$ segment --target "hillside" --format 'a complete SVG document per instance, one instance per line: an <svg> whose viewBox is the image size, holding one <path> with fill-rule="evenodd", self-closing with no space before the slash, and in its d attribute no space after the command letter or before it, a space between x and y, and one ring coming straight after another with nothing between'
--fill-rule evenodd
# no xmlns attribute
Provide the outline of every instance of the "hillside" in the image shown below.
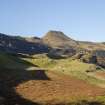
<svg viewBox="0 0 105 105"><path fill-rule="evenodd" d="M0 53L0 61L2 62L2 66L0 69L0 97L1 98L0 103L5 103L2 105L17 105L15 104L24 105L78 105L76 104L83 105L104 105L103 100L105 103L104 96L105 92L104 85L105 81L98 78L90 75L89 77L87 72L85 71L89 69L89 68L92 69L96 70L95 67L97 66L90 64L86 64L79 61L76 61L69 58L67 59L56 60L48 58L46 55L41 54L28 57L15 56L10 54L5 53ZM98 72L94 71L96 72L92 72L98 74ZM104 72L102 68L100 70ZM71 65L73 66L71 68L70 64ZM79 69L77 68L80 67Z"/></svg>
<svg viewBox="0 0 105 105"><path fill-rule="evenodd" d="M76 41L75 41L67 36L62 32L58 31L50 31L47 33L46 34L42 39L44 42L44 43L48 44L53 47L67 47L76 46L77 45Z"/></svg>
<svg viewBox="0 0 105 105"><path fill-rule="evenodd" d="M105 50L105 44L101 43L91 42L89 42L80 41L78 42L80 47L84 49L91 50L91 51L94 50Z"/></svg>
<svg viewBox="0 0 105 105"><path fill-rule="evenodd" d="M66 48L64 47L68 48L72 47L78 49L94 50L105 50L105 44L103 43L90 42L84 41L77 41L69 37L62 32L58 31L50 31L46 33L42 38L43 42L53 47L58 48L56 47L61 48Z"/></svg>
<svg viewBox="0 0 105 105"><path fill-rule="evenodd" d="M55 49L60 49L62 50L67 49L67 52L70 48L72 51L72 49L76 51L85 50L89 51L98 50L105 50L105 44L103 43L87 42L82 41L78 41L74 40L66 35L62 32L58 31L50 31L46 33L42 38L34 37L25 37L17 36L13 36L2 34L0 34L0 50L3 50L8 52L19 53L31 54L40 53L48 53L50 48Z"/></svg>
<svg viewBox="0 0 105 105"><path fill-rule="evenodd" d="M54 31L49 31L45 36L41 38L35 37L27 37L13 36L9 36L4 34L0 34L0 94L0 104L3 105L105 105L105 52L104 48L105 44L104 43L84 42L80 41L76 41L71 38L70 38L63 33L62 32Z"/></svg>
<svg viewBox="0 0 105 105"><path fill-rule="evenodd" d="M49 31L46 35L41 38L35 37L29 37L13 36L9 36L4 34L0 34L0 51L6 52L14 54L23 54L27 55L28 54L32 55L36 54L47 53L48 56L55 59L60 58L70 57L74 56L74 58L79 59L80 59L84 62L90 63L94 63L100 66L105 67L105 45L104 43L86 42L80 41L76 41L71 38L67 36L62 32L58 31Z"/></svg>
<svg viewBox="0 0 105 105"><path fill-rule="evenodd" d="M17 36L19 37L13 36L9 36L4 34L0 34L0 50L3 51L11 53L16 53L31 54L40 53L44 53L48 52L49 48L49 47L42 42L41 39L37 38L38 37L30 38L25 38L21 37Z"/></svg>

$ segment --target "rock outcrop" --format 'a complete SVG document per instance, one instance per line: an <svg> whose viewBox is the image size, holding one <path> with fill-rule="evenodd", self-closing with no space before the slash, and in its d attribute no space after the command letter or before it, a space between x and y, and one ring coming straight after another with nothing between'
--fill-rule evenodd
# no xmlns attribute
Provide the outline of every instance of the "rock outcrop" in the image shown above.
<svg viewBox="0 0 105 105"><path fill-rule="evenodd" d="M105 67L105 50L98 50L94 52L94 56L95 55L97 60L97 64L103 67Z"/></svg>

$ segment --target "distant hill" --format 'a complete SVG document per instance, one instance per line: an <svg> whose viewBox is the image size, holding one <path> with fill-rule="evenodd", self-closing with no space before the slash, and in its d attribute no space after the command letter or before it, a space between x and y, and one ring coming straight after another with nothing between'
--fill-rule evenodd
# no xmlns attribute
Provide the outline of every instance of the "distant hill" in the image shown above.
<svg viewBox="0 0 105 105"><path fill-rule="evenodd" d="M76 46L77 44L78 43L74 40L65 35L63 32L57 31L50 31L47 33L46 34L42 39L44 43L48 44L53 47L67 47Z"/></svg>
<svg viewBox="0 0 105 105"><path fill-rule="evenodd" d="M29 54L44 53L48 52L49 48L47 45L42 42L40 38L35 37L31 38L25 38L18 36L9 36L4 34L0 34L0 50L3 51L11 53L20 53Z"/></svg>
<svg viewBox="0 0 105 105"><path fill-rule="evenodd" d="M105 50L105 44L104 42L102 43L89 42L83 41L77 41L69 37L62 32L58 31L50 31L46 33L42 38L34 37L26 37L16 36L12 36L0 33L0 50L6 51L9 52L26 53L26 54L28 53L33 54L37 53L41 53L45 52L43 53L49 52L49 48L66 49L76 49L74 50L82 49L91 51L94 50Z"/></svg>
<svg viewBox="0 0 105 105"><path fill-rule="evenodd" d="M99 57L101 51L105 56L105 44L103 43L88 42L84 41L77 41L69 37L62 32L58 31L48 31L42 38L34 37L28 37L14 36L6 35L1 33L0 36L0 51L12 53L29 54L35 54L48 53L48 56L51 57L66 57L64 56L68 57L76 55L80 57L78 58L82 57L88 53L88 54L91 53L90 55L93 56L97 52L98 53L96 56L98 55ZM89 57L88 60L89 62L89 58L92 58L93 60L93 57ZM102 58L100 58L102 62L101 64L103 63ZM81 54L82 51L82 56ZM93 54L94 51L95 53Z"/></svg>
<svg viewBox="0 0 105 105"><path fill-rule="evenodd" d="M93 50L105 50L105 44L103 43L90 42L82 41L78 41L79 45L79 47L84 48L82 49Z"/></svg>
<svg viewBox="0 0 105 105"><path fill-rule="evenodd" d="M58 31L50 31L43 37L42 38L43 42L51 46L51 47L58 48L56 47L61 48L65 48L70 47L68 48L72 47L78 49L94 50L105 50L105 43L104 42L102 43L91 42L83 41L77 41L69 37L62 32Z"/></svg>

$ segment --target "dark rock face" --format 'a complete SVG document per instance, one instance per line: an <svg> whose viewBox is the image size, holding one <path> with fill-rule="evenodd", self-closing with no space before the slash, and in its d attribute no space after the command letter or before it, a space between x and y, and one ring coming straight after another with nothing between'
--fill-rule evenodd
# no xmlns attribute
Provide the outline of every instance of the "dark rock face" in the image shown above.
<svg viewBox="0 0 105 105"><path fill-rule="evenodd" d="M93 64L97 63L97 59L95 55L94 57L92 54L85 54L87 55L83 55L81 59L83 62L88 63L93 63Z"/></svg>
<svg viewBox="0 0 105 105"><path fill-rule="evenodd" d="M103 67L105 67L105 56L104 58L100 57L97 57L97 64Z"/></svg>
<svg viewBox="0 0 105 105"><path fill-rule="evenodd" d="M82 57L80 58L83 62L87 63L91 63L96 64L100 66L105 67L105 51L103 50L95 50L97 51L93 51L89 53L82 55Z"/></svg>
<svg viewBox="0 0 105 105"><path fill-rule="evenodd" d="M19 53L30 54L41 53L45 53L49 51L49 47L43 43L42 43L40 39L38 43L38 41L34 42L30 42L24 39L20 38L20 39L15 37L9 36L2 34L0 34L0 49L1 51L5 51L11 53Z"/></svg>
<svg viewBox="0 0 105 105"><path fill-rule="evenodd" d="M95 57L96 55L97 60L97 64L103 67L105 67L105 51L103 50L98 50L94 52Z"/></svg>
<svg viewBox="0 0 105 105"><path fill-rule="evenodd" d="M69 49L63 48L57 48L50 50L49 55L48 53L49 57L53 57L54 59L54 57L57 58L70 57L76 54L76 50L72 48L67 48Z"/></svg>

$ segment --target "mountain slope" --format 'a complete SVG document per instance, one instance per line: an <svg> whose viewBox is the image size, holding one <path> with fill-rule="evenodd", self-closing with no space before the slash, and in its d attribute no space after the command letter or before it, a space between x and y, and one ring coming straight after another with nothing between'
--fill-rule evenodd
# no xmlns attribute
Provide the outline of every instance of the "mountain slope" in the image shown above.
<svg viewBox="0 0 105 105"><path fill-rule="evenodd" d="M67 47L76 46L77 45L76 41L75 41L72 39L66 36L63 32L57 31L49 31L42 39L44 43L48 44L53 47Z"/></svg>
<svg viewBox="0 0 105 105"><path fill-rule="evenodd" d="M105 50L105 44L103 43L99 43L78 41L74 40L67 36L62 32L58 31L49 31L45 36L41 38L35 37L26 37L14 36L10 36L3 34L0 33L0 50L13 53L19 53L30 54L43 53L47 53L49 52L49 48L56 49L61 49L62 52L62 49L65 53L65 49L67 49L66 52L68 52L68 53L73 50L77 51L81 49L84 50L90 51L97 50Z"/></svg>
<svg viewBox="0 0 105 105"><path fill-rule="evenodd" d="M103 43L90 42L82 41L78 41L79 47L83 48L84 49L92 51L93 50L105 50L105 44Z"/></svg>
<svg viewBox="0 0 105 105"><path fill-rule="evenodd" d="M5 51L11 53L17 53L30 54L43 53L48 52L49 48L48 46L41 41L41 39L37 38L33 37L35 38L28 38L18 37L14 36L16 37L6 35L4 34L0 34L0 49L1 51Z"/></svg>

